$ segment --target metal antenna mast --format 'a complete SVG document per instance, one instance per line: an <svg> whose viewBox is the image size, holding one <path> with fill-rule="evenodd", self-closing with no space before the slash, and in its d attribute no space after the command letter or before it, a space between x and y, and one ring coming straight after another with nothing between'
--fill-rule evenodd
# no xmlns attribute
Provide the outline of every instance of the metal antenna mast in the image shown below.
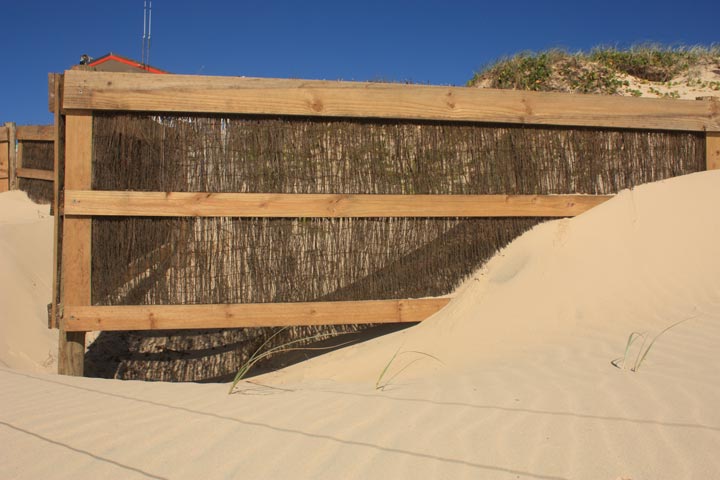
<svg viewBox="0 0 720 480"><path fill-rule="evenodd" d="M152 0L144 0L144 7L143 30L142 42L141 63L146 66L149 64L150 58L151 35L152 13Z"/></svg>
<svg viewBox="0 0 720 480"><path fill-rule="evenodd" d="M141 63L145 66L145 49L146 37L147 15L147 0L144 0L144 5L143 28L142 40L141 53Z"/></svg>
<svg viewBox="0 0 720 480"><path fill-rule="evenodd" d="M148 21L148 25L147 48L146 57L145 61L147 65L150 63L151 38L152 18L152 0L149 0Z"/></svg>

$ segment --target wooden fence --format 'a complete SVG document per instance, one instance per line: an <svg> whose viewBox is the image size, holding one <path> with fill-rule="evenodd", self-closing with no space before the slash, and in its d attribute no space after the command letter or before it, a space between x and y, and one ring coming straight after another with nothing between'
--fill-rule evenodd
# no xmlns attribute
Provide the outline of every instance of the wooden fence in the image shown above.
<svg viewBox="0 0 720 480"><path fill-rule="evenodd" d="M720 104L717 99L692 101L489 90L469 88L340 82L163 75L158 76L72 71L51 80L57 131L55 203L62 197L56 228L56 276L51 322L61 329L59 373L82 375L85 331L116 330L220 328L351 323L418 322L447 305L449 298L297 303L186 305L99 306L91 305L91 220L97 216L284 217L488 217L501 216L564 217L576 215L606 200L608 196L576 195L385 195L98 191L92 189L92 164L93 112L100 111L268 115L484 122L529 125L577 126L706 132L707 168L720 168Z"/></svg>
<svg viewBox="0 0 720 480"><path fill-rule="evenodd" d="M53 182L54 174L52 169L29 168L24 165L24 159L27 163L25 148L29 143L50 143L54 141L54 125L32 126L17 126L11 121L0 127L0 192L19 189L21 178Z"/></svg>

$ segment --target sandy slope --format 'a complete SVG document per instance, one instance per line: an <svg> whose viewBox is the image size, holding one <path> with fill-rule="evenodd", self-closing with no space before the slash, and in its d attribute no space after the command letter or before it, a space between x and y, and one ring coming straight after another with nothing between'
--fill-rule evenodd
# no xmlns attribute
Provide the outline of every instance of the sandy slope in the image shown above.
<svg viewBox="0 0 720 480"><path fill-rule="evenodd" d="M415 328L382 338L367 347L347 349L327 356L342 358L344 367L338 370L328 361L306 363L278 374L278 381L292 381L310 378L374 381L396 351L419 351L439 357L452 370L472 370L489 361L548 350L548 341L586 353L598 344L590 337L597 335L622 343L633 330L656 333L675 322L698 316L673 330L673 334L691 329L700 322L705 309L715 308L720 300L720 257L717 253L717 240L720 236L720 216L713 211L720 197L720 171L685 176L624 191L611 201L579 217L545 223L515 241L479 271L458 290L456 299L444 310ZM405 378L445 369L437 362L423 358L402 373ZM406 354L398 367L417 359L417 355ZM607 364L612 358L613 351L607 351ZM615 353L623 353L624 344L619 347Z"/></svg>
<svg viewBox="0 0 720 480"><path fill-rule="evenodd" d="M47 306L52 296L52 254L53 219L49 214L49 205L36 205L21 191L0 193L0 366L39 372L55 372L57 368L57 332L47 329Z"/></svg>
<svg viewBox="0 0 720 480"><path fill-rule="evenodd" d="M640 91L640 96L654 98L662 98L666 97L693 100L699 97L720 97L720 64L713 62L693 66L688 72L678 75L668 82L653 82L637 78L630 75L618 75L619 79L628 81L628 85L620 90L622 95L638 94Z"/></svg>
<svg viewBox="0 0 720 480"><path fill-rule="evenodd" d="M161 384L61 377L0 367L0 478L432 478L645 479L720 478L720 421L720 214L720 174L717 170L638 187L577 218L543 224L517 240L465 284L449 307L419 326L240 384L235 394L225 396L226 385ZM628 334L636 329L654 334L672 323L686 319L660 338L637 373L612 367L610 361L622 355ZM399 352L377 391L374 386L381 371L399 348ZM433 354L438 361L411 351Z"/></svg>

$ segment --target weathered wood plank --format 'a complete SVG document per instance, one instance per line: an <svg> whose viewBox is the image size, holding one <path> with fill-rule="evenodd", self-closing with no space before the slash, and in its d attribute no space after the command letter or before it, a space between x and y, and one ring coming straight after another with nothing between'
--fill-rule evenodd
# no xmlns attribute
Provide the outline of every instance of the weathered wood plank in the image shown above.
<svg viewBox="0 0 720 480"><path fill-rule="evenodd" d="M54 114L54 138L53 197L54 228L53 239L53 275L51 311L48 328L59 328L58 324L60 296L60 272L59 272L61 245L62 214L59 203L61 183L65 180L61 177L61 167L64 163L65 146L64 141L64 118L61 107L63 76L59 74L49 74L49 86L52 93L49 100L53 103L51 110Z"/></svg>
<svg viewBox="0 0 720 480"><path fill-rule="evenodd" d="M64 218L63 225L62 273L62 303L65 308L75 306L86 306L91 304L91 219L79 217ZM65 188L87 189L91 187L92 151L92 115L67 115L66 120L65 165ZM58 370L60 374L83 376L85 337L84 332L72 332L61 319L60 332Z"/></svg>
<svg viewBox="0 0 720 480"><path fill-rule="evenodd" d="M8 140L8 136L7 127L3 126L0 126L0 142L7 142Z"/></svg>
<svg viewBox="0 0 720 480"><path fill-rule="evenodd" d="M710 101L641 98L544 92L534 92L456 87L347 82L177 75L153 75L101 72L67 71L65 75L64 108L71 109L288 115L436 120L572 126L585 126L696 131L720 131L720 114Z"/></svg>
<svg viewBox="0 0 720 480"><path fill-rule="evenodd" d="M376 195L213 193L98 191L69 190L65 191L65 215L109 216L156 216L255 217L344 217L348 218L371 217L505 217L528 216L561 217L577 215L611 198L610 196L572 195Z"/></svg>
<svg viewBox="0 0 720 480"><path fill-rule="evenodd" d="M261 327L298 325L335 325L346 324L419 322L434 314L449 302L450 298L431 298L425 299L358 301L267 304L164 305L155 306L64 306L64 321L68 331L152 330L175 329Z"/></svg>
<svg viewBox="0 0 720 480"><path fill-rule="evenodd" d="M0 192L8 191L9 187L8 177L9 173L8 171L9 167L9 144L7 141L7 129L3 125L0 129ZM2 134L5 138L5 141L2 140Z"/></svg>
<svg viewBox="0 0 720 480"><path fill-rule="evenodd" d="M706 135L706 154L707 170L711 170L720 169L720 133L716 132L708 132Z"/></svg>
<svg viewBox="0 0 720 480"><path fill-rule="evenodd" d="M8 179L8 189L13 190L17 189L17 179L16 175L17 163L16 138L16 125L12 122L7 122L5 125L7 130L8 140L8 159L7 163Z"/></svg>
<svg viewBox="0 0 720 480"><path fill-rule="evenodd" d="M58 101L57 94L58 93L56 84L57 80L60 75L56 73L48 73L48 109L51 114L60 113L60 111L56 109L56 105Z"/></svg>
<svg viewBox="0 0 720 480"><path fill-rule="evenodd" d="M48 170L25 168L22 167L17 169L17 178L25 178L52 181L54 180L54 173L52 170Z"/></svg>
<svg viewBox="0 0 720 480"><path fill-rule="evenodd" d="M41 125L37 126L17 126L17 137L18 141L53 141L54 137L54 125Z"/></svg>
<svg viewBox="0 0 720 480"><path fill-rule="evenodd" d="M23 163L23 142L16 142L15 163L15 167L13 173L11 177L11 185L14 181L15 189L19 189L18 172L22 167Z"/></svg>

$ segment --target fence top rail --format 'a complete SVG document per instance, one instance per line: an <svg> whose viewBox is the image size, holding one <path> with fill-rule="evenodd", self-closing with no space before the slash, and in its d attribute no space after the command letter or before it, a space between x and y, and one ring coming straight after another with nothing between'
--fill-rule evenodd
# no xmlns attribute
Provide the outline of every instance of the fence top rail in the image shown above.
<svg viewBox="0 0 720 480"><path fill-rule="evenodd" d="M20 141L26 140L27 141L54 141L54 125L34 125L30 126L17 126L17 139Z"/></svg>
<svg viewBox="0 0 720 480"><path fill-rule="evenodd" d="M7 127L3 126L0 126L0 142L7 142L8 140L8 132Z"/></svg>
<svg viewBox="0 0 720 480"><path fill-rule="evenodd" d="M581 126L659 130L700 131L720 131L720 101L716 99L692 100L657 99L547 92L536 92L456 87L331 81L198 76L188 75L154 75L73 70L65 72L63 103L65 110L101 110L189 113L282 115L485 122L536 125Z"/></svg>

